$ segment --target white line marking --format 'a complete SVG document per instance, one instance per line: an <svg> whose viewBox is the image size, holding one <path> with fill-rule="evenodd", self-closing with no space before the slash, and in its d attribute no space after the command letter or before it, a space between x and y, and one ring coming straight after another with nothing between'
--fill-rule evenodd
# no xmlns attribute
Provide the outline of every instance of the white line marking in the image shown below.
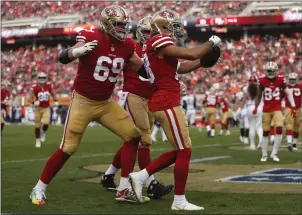
<svg viewBox="0 0 302 215"><path fill-rule="evenodd" d="M215 156L213 157L207 157L199 159L194 159L190 160L190 163L197 163L209 161L222 159L231 158L231 156ZM173 167L174 165L174 164L170 166L168 167Z"/></svg>
<svg viewBox="0 0 302 215"><path fill-rule="evenodd" d="M6 161L2 161L2 164L17 163L29 162L42 161L48 160L48 158L38 158L36 159L32 159L16 160ZM89 158L93 157L110 156L115 155L115 153L104 153L100 154L92 154L88 155L72 156L72 158ZM195 148L212 147L222 146L227 146L225 145L221 144L210 144L206 145L202 145L193 147L193 149ZM160 151L171 150L171 148L160 148L156 149L151 149L151 151ZM237 145L239 144L229 144L230 145L226 145L228 146Z"/></svg>

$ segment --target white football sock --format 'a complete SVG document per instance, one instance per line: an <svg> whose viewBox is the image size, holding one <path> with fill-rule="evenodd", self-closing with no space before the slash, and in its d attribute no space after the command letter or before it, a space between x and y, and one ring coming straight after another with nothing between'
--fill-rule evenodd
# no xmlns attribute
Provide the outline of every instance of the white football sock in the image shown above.
<svg viewBox="0 0 302 215"><path fill-rule="evenodd" d="M274 139L274 135L271 135L270 138L270 142L273 142L275 138Z"/></svg>
<svg viewBox="0 0 302 215"><path fill-rule="evenodd" d="M48 184L43 183L40 179L34 188L35 189L41 190L45 192L48 185Z"/></svg>
<svg viewBox="0 0 302 215"><path fill-rule="evenodd" d="M275 135L275 139L273 148L272 155L277 155L278 153L279 148L281 144L282 139L282 135L277 135L279 134Z"/></svg>
<svg viewBox="0 0 302 215"><path fill-rule="evenodd" d="M297 139L295 138L293 138L293 144L297 144Z"/></svg>
<svg viewBox="0 0 302 215"><path fill-rule="evenodd" d="M156 139L156 136L159 129L157 126L154 126L154 128L152 132L152 134L151 134L153 139Z"/></svg>
<svg viewBox="0 0 302 215"><path fill-rule="evenodd" d="M146 183L145 183L147 188L148 188L152 181L155 180L154 175L151 175L151 176L147 178Z"/></svg>
<svg viewBox="0 0 302 215"><path fill-rule="evenodd" d="M211 129L210 125L207 125L206 127L207 131L210 131Z"/></svg>
<svg viewBox="0 0 302 215"><path fill-rule="evenodd" d="M255 128L253 127L251 127L249 132L250 146L253 147L255 146L255 137L256 133L255 132Z"/></svg>
<svg viewBox="0 0 302 215"><path fill-rule="evenodd" d="M114 174L119 170L120 169L118 169L111 164L105 173L105 175Z"/></svg>
<svg viewBox="0 0 302 215"><path fill-rule="evenodd" d="M215 129L211 129L211 136L215 136Z"/></svg>
<svg viewBox="0 0 302 215"><path fill-rule="evenodd" d="M288 135L286 136L287 142L287 143L291 144L293 139L292 135Z"/></svg>
<svg viewBox="0 0 302 215"><path fill-rule="evenodd" d="M184 203L182 202L186 202L186 198L185 195L174 195L174 203L179 204Z"/></svg>
<svg viewBox="0 0 302 215"><path fill-rule="evenodd" d="M160 131L161 129L162 141L166 141L167 139L167 138L164 131L162 127L161 127Z"/></svg>
<svg viewBox="0 0 302 215"><path fill-rule="evenodd" d="M262 140L261 144L262 152L262 156L267 156L267 151L268 141L268 137L263 137Z"/></svg>
<svg viewBox="0 0 302 215"><path fill-rule="evenodd" d="M129 179L126 177L121 177L120 179L120 183L118 187L119 192L120 191L128 188L131 188L131 186L129 182Z"/></svg>
<svg viewBox="0 0 302 215"><path fill-rule="evenodd" d="M146 169L141 170L139 173L138 171L139 175L140 180L145 181L150 177Z"/></svg>

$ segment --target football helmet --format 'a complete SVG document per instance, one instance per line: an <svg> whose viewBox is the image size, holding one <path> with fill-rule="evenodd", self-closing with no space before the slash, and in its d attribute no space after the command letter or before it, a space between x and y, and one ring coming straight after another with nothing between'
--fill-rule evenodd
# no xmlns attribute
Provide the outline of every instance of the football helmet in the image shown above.
<svg viewBox="0 0 302 215"><path fill-rule="evenodd" d="M264 72L267 78L271 79L275 78L278 74L278 65L274 62L271 61L269 62L268 63L264 65Z"/></svg>
<svg viewBox="0 0 302 215"><path fill-rule="evenodd" d="M39 72L37 76L38 82L38 83L42 84L47 82L47 77L46 73L43 72Z"/></svg>
<svg viewBox="0 0 302 215"><path fill-rule="evenodd" d="M157 12L152 16L151 23L151 27L154 32L161 34L166 34L170 36L175 36L173 37L179 38L183 37L185 34L184 27L180 17L179 14L171 10L162 10L158 12Z"/></svg>
<svg viewBox="0 0 302 215"><path fill-rule="evenodd" d="M151 34L151 24L150 24L152 17L150 16L146 16L148 17L145 17L138 22L136 33L136 37L138 38L139 42L143 44L150 38Z"/></svg>
<svg viewBox="0 0 302 215"><path fill-rule="evenodd" d="M117 5L110 5L112 6L105 7L101 13L100 24L101 26L104 31L117 39L121 41L125 40L126 37L130 31L130 24L129 20L128 15L125 10L121 7Z"/></svg>
<svg viewBox="0 0 302 215"><path fill-rule="evenodd" d="M289 85L293 87L294 86L298 83L298 74L293 72L291 73L289 73L288 78Z"/></svg>

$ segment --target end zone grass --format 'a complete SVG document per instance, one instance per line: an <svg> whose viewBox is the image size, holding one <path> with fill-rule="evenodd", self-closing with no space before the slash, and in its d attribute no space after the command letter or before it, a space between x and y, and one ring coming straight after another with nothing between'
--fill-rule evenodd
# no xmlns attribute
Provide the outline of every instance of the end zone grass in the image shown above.
<svg viewBox="0 0 302 215"><path fill-rule="evenodd" d="M170 214L181 214L186 212L171 212L170 207L174 198L172 194L161 200L155 200L145 205L125 204L119 204L114 201L114 194L103 190L98 183L86 183L74 181L75 178L92 178L96 176L96 172L80 169L81 166L109 164L114 154L121 144L121 140L103 127L87 128L81 145L78 151L66 164L48 188L47 194L46 205L39 207L31 204L29 197L32 188L37 181L48 157L55 151L60 143L64 127L51 126L47 134L47 139L40 149L35 148L34 130L33 126L20 126L12 125L5 127L2 136L2 209L2 213L14 213L69 214ZM284 192L283 194L251 193L240 192L230 193L226 190L221 192L217 192L211 180L221 178L221 172L208 179L203 179L203 172L189 174L189 180L197 184L188 184L189 191L185 195L190 202L206 207L204 211L197 213L212 214L302 214L302 195ZM260 151L252 151L244 150L244 146L237 146L234 150L234 145L239 144L238 131L233 129L231 137L219 136L213 139L207 138L204 130L201 134L195 129L191 129L191 134L193 145L192 159L196 159L217 156L231 156L231 158L209 161L205 163L218 166L225 164L225 177L230 176L227 165L246 165L241 168L252 168L256 171L261 169ZM270 165L275 169L285 164L291 164L302 161L301 152L295 153L281 150L280 155L281 162L277 164L270 160L264 165ZM157 142L153 144L152 158L154 158L162 153L171 149L168 143ZM165 184L172 181L172 172L168 170L158 176ZM207 191L202 191L198 183L202 183L204 187L208 187ZM235 183L230 183L234 187L245 187ZM295 187L302 190L302 185L290 185ZM247 182L244 186L251 186ZM196 186L196 192L192 187ZM201 165L201 169L203 163L195 165ZM266 186L261 183L261 187Z"/></svg>

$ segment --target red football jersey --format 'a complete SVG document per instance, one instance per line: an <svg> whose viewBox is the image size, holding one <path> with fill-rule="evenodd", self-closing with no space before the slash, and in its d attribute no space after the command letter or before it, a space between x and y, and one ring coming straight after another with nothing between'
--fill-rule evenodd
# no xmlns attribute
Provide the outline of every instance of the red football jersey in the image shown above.
<svg viewBox="0 0 302 215"><path fill-rule="evenodd" d="M206 103L206 107L212 107L216 108L218 99L218 97L214 95L206 95L205 99Z"/></svg>
<svg viewBox="0 0 302 215"><path fill-rule="evenodd" d="M146 98L151 98L152 95L154 91L154 88L150 82L149 79L146 79L136 74L130 67L131 66L126 66L123 72L124 78L124 82L123 91L125 92L129 92L136 95ZM140 44L141 43L136 43L135 46L135 50L138 56L142 58L142 48Z"/></svg>
<svg viewBox="0 0 302 215"><path fill-rule="evenodd" d="M98 46L94 50L83 56L79 58L78 70L76 78L74 84L74 88L76 92L90 99L100 101L109 99L112 95L115 84L117 81L118 76L123 69L126 63L132 56L135 48L133 40L129 38L122 42L120 41L115 41L105 37L105 33L99 30L91 31L84 30L79 32L78 36L76 37L76 41L86 42L90 42L94 40L98 40Z"/></svg>
<svg viewBox="0 0 302 215"><path fill-rule="evenodd" d="M219 100L219 102L222 112L228 112L228 105L225 99L221 97Z"/></svg>
<svg viewBox="0 0 302 215"><path fill-rule="evenodd" d="M2 88L1 89L1 102L2 102L9 99L10 94L9 93L6 89ZM1 109L6 109L6 106L8 105L4 104L1 103Z"/></svg>
<svg viewBox="0 0 302 215"><path fill-rule="evenodd" d="M41 84L33 85L33 87L32 88L36 98L40 103L39 107L46 108L50 106L49 101L50 93L52 89L51 84L49 83L44 83L46 84Z"/></svg>
<svg viewBox="0 0 302 215"><path fill-rule="evenodd" d="M302 94L302 84L297 84L293 87L289 85L286 86L290 89L292 89L292 91L295 103L296 109L297 109L301 108ZM291 107L291 106L289 102L287 97L285 97L285 99L286 107L292 108Z"/></svg>
<svg viewBox="0 0 302 215"><path fill-rule="evenodd" d="M149 78L151 83L155 85L155 91L149 103L149 108L152 112L157 111L169 109L174 107L180 105L180 85L178 76L177 71L179 64L178 59L174 57L166 57L163 59L158 59L158 53L157 49L165 46L175 45L173 40L169 37L165 35L160 34L148 39L146 45L145 49L143 51L144 65Z"/></svg>
<svg viewBox="0 0 302 215"><path fill-rule="evenodd" d="M284 77L280 75L273 79L269 79L265 76L260 77L259 82L260 86L263 90L263 102L264 100L263 112L269 112L282 110L282 106L281 102L284 95L284 90L286 87L286 81Z"/></svg>

